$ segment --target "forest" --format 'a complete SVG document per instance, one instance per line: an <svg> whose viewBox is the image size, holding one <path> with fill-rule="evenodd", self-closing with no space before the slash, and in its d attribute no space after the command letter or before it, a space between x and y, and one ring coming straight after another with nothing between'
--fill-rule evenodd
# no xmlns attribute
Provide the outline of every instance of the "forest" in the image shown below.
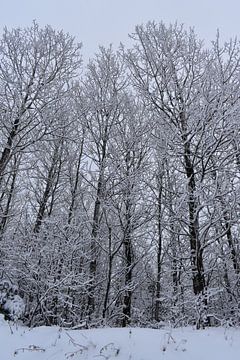
<svg viewBox="0 0 240 360"><path fill-rule="evenodd" d="M28 326L55 325L73 328L111 326L160 327L166 323L176 327L195 323L197 328L227 324L240 325L240 231L239 227L240 195L240 44L237 38L222 43L219 32L208 47L192 30L178 24L167 25L153 22L137 26L131 36L131 47L121 46L116 50L100 46L94 57L84 66L82 59L81 46L70 34L54 30L51 26L41 27L35 22L28 28L4 29L0 41L0 311L7 319L20 320Z"/></svg>

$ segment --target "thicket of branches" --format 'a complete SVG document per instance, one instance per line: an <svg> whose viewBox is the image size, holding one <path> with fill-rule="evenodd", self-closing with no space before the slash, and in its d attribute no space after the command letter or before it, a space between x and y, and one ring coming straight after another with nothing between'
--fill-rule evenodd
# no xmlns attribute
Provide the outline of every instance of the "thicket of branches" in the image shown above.
<svg viewBox="0 0 240 360"><path fill-rule="evenodd" d="M137 26L132 36L132 49L126 49L123 45L116 53L110 48L100 47L97 54L84 69L81 62L81 47L70 35L55 31L49 26L41 28L35 23L27 29L4 30L0 45L0 278L8 281L0 290L13 284L15 291L10 295L23 298L25 303L24 322L31 326L57 324L63 326L98 326L106 324L113 326L159 326L164 322L171 322L174 326L194 323L198 326L227 323L240 324L240 258L239 254L240 154L239 144L240 116L240 50L238 41L234 40L221 44L219 34L208 48L198 39L194 32L176 24L167 26L150 22L145 26ZM0 307L4 312L4 303L8 297L5 289L5 295L0 296Z"/></svg>

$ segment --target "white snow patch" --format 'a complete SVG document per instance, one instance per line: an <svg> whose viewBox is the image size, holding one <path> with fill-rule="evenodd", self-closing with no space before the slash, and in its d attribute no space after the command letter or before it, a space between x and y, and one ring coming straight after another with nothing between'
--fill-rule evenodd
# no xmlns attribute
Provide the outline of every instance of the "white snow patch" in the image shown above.
<svg viewBox="0 0 240 360"><path fill-rule="evenodd" d="M3 306L4 310L8 311L11 315L11 319L16 320L18 319L24 314L25 306L24 300L18 295L14 295L9 299L7 299Z"/></svg>
<svg viewBox="0 0 240 360"><path fill-rule="evenodd" d="M42 327L31 329L23 327L10 326L1 316L0 321L0 335L1 339L0 360L64 360L68 359L77 360L111 359L122 360L203 360L224 359L233 360L238 359L240 355L240 329L230 328L226 329L222 328L214 328L203 330L195 330L191 328L153 330L154 329L126 328L128 329L114 328L108 328L88 330L71 330L61 329L57 327Z"/></svg>

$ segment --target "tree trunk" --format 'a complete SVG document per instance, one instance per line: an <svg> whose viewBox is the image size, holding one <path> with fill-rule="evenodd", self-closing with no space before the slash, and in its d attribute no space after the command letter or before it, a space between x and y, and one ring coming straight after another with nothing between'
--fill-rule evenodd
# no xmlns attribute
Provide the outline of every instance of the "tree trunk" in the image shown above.
<svg viewBox="0 0 240 360"><path fill-rule="evenodd" d="M132 292L132 276L133 256L133 252L129 226L130 224L130 220L128 220L128 222L125 235L124 242L123 241L125 256L126 263L125 276L125 289L123 301L123 312L122 327L125 327L131 323L131 314Z"/></svg>
<svg viewBox="0 0 240 360"><path fill-rule="evenodd" d="M20 120L20 118L17 118L14 123L11 131L8 137L6 146L2 152L2 154L0 160L0 184L2 183L4 172L11 157L11 153L12 149L13 141L16 135L17 135L17 131L19 126Z"/></svg>
<svg viewBox="0 0 240 360"><path fill-rule="evenodd" d="M78 159L76 173L73 190L71 195L71 202L68 213L68 225L70 225L72 221L74 208L76 200L76 195L80 178L80 168L82 157L83 151L84 139L82 139L79 156Z"/></svg>
<svg viewBox="0 0 240 360"><path fill-rule="evenodd" d="M161 282L161 277L162 257L162 179L163 175L161 173L159 180L159 185L157 202L157 225L158 231L157 262L157 274L156 289L155 310L155 321L158 322L160 321L160 302Z"/></svg>
<svg viewBox="0 0 240 360"><path fill-rule="evenodd" d="M51 195L51 192L53 188L53 184L56 173L58 163L59 159L59 149L57 146L54 152L51 165L47 176L45 188L42 199L41 199L35 223L33 231L37 234L40 230L42 222L47 206L48 201ZM60 157L61 159L61 154Z"/></svg>
<svg viewBox="0 0 240 360"><path fill-rule="evenodd" d="M105 292L103 309L103 313L102 314L104 320L106 316L108 302L110 289L111 285L112 272L113 260L113 253L111 252L112 242L112 229L110 225L108 227L108 245L109 251L108 262L107 281L106 292Z"/></svg>
<svg viewBox="0 0 240 360"><path fill-rule="evenodd" d="M8 196L7 202L0 224L0 240L4 232L5 228L9 215L9 211L12 199L15 186L16 176L17 178L17 173L18 167L17 160L15 157L14 166L14 172L13 170L11 185L10 190Z"/></svg>
<svg viewBox="0 0 240 360"><path fill-rule="evenodd" d="M91 236L90 253L90 259L89 272L90 276L88 290L87 307L89 317L94 312L95 308L95 283L97 267L97 239L99 231L100 218L101 214L101 199L103 195L104 177L105 163L107 144L107 125L104 130L104 136L102 145L102 149L101 163L99 172L99 176L97 186L97 191L96 198L94 206L94 212L93 216Z"/></svg>
<svg viewBox="0 0 240 360"><path fill-rule="evenodd" d="M204 292L205 284L204 272L202 250L199 237L199 226L198 203L196 197L196 191L195 174L192 162L191 161L191 155L190 144L184 135L183 139L184 141L184 154L185 168L186 174L188 181L188 200L189 222L189 234L190 240L191 260L193 287L194 294L196 295L200 294Z"/></svg>

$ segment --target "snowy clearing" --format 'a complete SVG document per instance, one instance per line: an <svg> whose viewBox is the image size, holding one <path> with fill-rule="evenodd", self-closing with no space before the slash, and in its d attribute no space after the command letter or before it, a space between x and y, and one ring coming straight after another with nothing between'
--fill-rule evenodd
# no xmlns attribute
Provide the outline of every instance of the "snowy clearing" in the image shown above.
<svg viewBox="0 0 240 360"><path fill-rule="evenodd" d="M148 360L155 360L159 359L174 360L182 360L234 359L238 359L240 355L240 329L228 328L214 328L203 330L194 330L190 328L152 330L154 329L126 328L110 328L87 330L66 330L55 327L42 327L31 329L23 327L10 326L7 322L1 320L0 326L1 344L0 360L5 360L62 360L71 359L75 360L88 359Z"/></svg>

